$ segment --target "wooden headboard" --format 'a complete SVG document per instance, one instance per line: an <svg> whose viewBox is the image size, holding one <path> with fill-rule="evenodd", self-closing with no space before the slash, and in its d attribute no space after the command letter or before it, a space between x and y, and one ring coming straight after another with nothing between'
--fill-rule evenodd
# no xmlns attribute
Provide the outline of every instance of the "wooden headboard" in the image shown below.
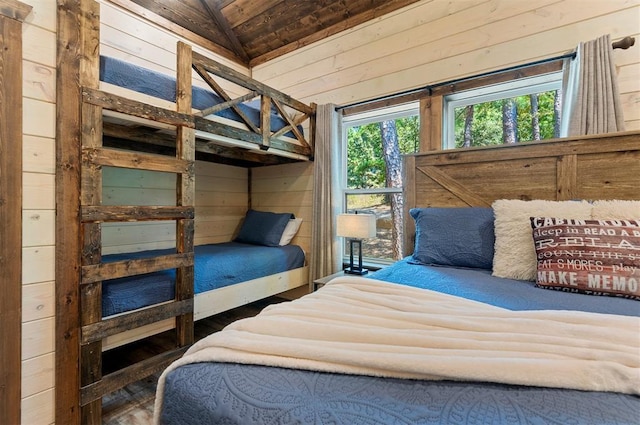
<svg viewBox="0 0 640 425"><path fill-rule="evenodd" d="M405 256L413 251L415 227L413 219L409 215L409 209L416 207L455 207L474 206L489 207L496 199L519 199L524 200L615 199L640 200L640 131L580 137L481 148L469 148L408 155L404 157L404 221L405 227L403 244Z"/></svg>

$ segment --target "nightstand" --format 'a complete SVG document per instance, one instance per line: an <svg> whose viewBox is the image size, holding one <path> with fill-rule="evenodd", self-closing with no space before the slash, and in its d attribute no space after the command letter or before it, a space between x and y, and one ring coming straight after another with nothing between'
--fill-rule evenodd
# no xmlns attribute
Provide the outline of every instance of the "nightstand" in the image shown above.
<svg viewBox="0 0 640 425"><path fill-rule="evenodd" d="M334 278L342 276L346 276L344 270L338 272L318 279L314 280L313 285L313 290L315 291L317 290L324 285Z"/></svg>

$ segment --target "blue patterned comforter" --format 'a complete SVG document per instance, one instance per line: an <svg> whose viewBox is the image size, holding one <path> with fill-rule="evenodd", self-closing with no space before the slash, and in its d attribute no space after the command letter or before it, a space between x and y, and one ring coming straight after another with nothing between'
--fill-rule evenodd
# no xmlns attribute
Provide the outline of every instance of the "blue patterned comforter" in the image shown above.
<svg viewBox="0 0 640 425"><path fill-rule="evenodd" d="M640 416L640 398L632 395L487 383L409 380L338 374L261 366L220 363L199 363L180 366L166 376L163 409L159 413L160 423L169 425L186 424L385 424L637 424ZM571 294L535 288L532 283L495 278L486 270L417 266L401 261L388 270L375 273L372 277L404 284L419 281L416 285L516 310L549 309L573 309L639 316L640 303L632 300Z"/></svg>

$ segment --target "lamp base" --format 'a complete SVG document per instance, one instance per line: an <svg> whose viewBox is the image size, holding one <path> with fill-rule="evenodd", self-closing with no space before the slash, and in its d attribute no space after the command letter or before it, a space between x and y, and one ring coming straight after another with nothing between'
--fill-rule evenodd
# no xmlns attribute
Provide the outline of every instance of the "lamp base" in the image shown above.
<svg viewBox="0 0 640 425"><path fill-rule="evenodd" d="M346 268L344 271L345 274L360 275L364 275L368 273L368 269Z"/></svg>

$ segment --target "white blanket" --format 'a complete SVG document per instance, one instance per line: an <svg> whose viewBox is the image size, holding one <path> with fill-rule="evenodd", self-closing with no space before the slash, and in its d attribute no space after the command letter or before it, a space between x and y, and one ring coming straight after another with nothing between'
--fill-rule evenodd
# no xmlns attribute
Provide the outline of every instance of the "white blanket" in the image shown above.
<svg viewBox="0 0 640 425"><path fill-rule="evenodd" d="M357 277L336 278L319 291L297 300L269 307L255 317L238 321L198 342L164 372L159 380L156 401L156 418L161 409L164 379L168 372L183 364L210 361L256 364L311 370L401 378L466 380L640 394L640 318L571 311L511 311L441 293Z"/></svg>

